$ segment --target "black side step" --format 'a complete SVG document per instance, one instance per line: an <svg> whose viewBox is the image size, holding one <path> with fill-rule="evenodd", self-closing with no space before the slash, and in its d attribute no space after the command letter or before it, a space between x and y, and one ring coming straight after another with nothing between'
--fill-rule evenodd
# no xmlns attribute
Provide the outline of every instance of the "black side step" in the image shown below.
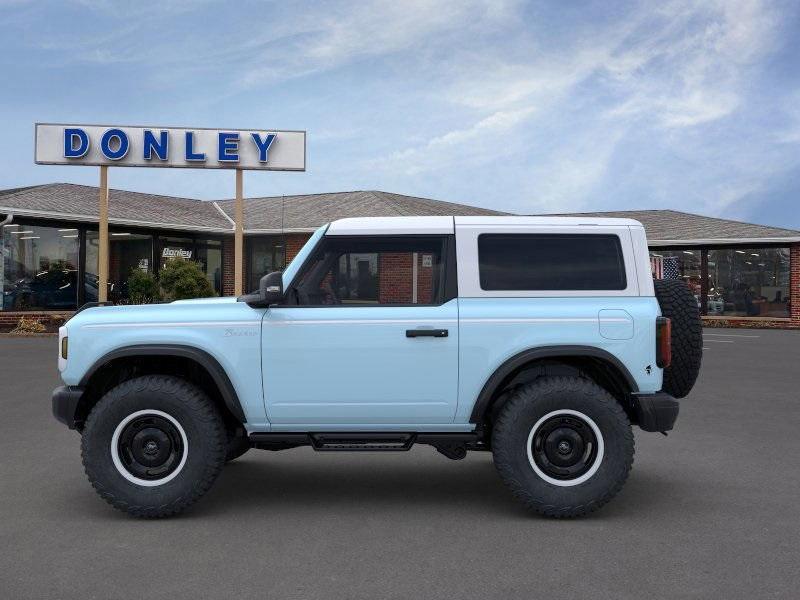
<svg viewBox="0 0 800 600"><path fill-rule="evenodd" d="M413 446L415 439L414 433L376 433L364 434L330 433L309 433L313 449L320 451L407 451Z"/></svg>
<svg viewBox="0 0 800 600"><path fill-rule="evenodd" d="M407 451L416 443L431 445L447 457L455 459L463 458L466 454L467 449L486 449L481 443L480 435L476 432L454 433L369 432L318 432L297 433L270 432L266 433L250 433L249 438L254 447L269 450L280 450L310 445L314 450L330 452L341 451Z"/></svg>

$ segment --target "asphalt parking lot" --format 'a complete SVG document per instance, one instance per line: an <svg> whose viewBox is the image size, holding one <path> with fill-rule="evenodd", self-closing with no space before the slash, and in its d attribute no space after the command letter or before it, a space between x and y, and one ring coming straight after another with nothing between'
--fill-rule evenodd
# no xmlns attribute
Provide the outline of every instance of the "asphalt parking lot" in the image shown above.
<svg viewBox="0 0 800 600"><path fill-rule="evenodd" d="M488 454L474 454L454 463L426 445L405 454L316 454L307 447L278 453L253 451L227 467L210 493L188 513L172 520L142 521L115 511L97 497L84 477L79 454L79 436L52 420L49 393L57 384L54 338L0 339L0 395L3 413L0 423L0 597L5 598L360 598L749 598L798 598L800 586L800 332L710 329L705 332L704 366L696 389L683 403L676 431L666 437L637 431L634 471L620 495L600 512L583 520L555 521L528 515L500 483Z"/></svg>

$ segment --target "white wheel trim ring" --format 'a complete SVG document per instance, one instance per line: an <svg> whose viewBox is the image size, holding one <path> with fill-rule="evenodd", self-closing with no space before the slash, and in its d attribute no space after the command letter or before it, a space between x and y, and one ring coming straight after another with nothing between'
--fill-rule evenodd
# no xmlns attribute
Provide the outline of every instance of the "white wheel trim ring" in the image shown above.
<svg viewBox="0 0 800 600"><path fill-rule="evenodd" d="M592 477L600 467L604 454L604 440L599 428L595 422L585 414L578 411L567 409L560 409L549 413L540 418L532 428L527 439L527 456L530 464L535 473L541 478L551 484L562 487L568 487L578 485L586 481ZM579 477L571 480L561 480L553 478L545 474L538 466L533 457L531 448L534 435L541 425L547 420L557 415L569 415L578 417L588 423L594 432L597 439L597 454L594 463L588 471Z"/></svg>
<svg viewBox="0 0 800 600"><path fill-rule="evenodd" d="M182 470L186 462L188 454L188 440L183 428L175 418L165 412L153 409L146 409L135 412L129 415L118 424L113 434L110 447L112 460L118 472L127 480L135 484L147 487L153 487L165 484L177 476ZM126 425L136 418L143 415L155 415L169 420L178 430L182 439L184 450L179 465L174 471L164 478L155 480L145 480L134 476L129 472L125 468L119 456L118 449L118 441L121 434Z"/></svg>

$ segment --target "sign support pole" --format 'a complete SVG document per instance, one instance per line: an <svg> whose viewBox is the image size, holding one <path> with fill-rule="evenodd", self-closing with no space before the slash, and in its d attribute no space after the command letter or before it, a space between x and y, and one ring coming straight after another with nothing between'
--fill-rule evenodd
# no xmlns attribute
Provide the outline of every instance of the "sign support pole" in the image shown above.
<svg viewBox="0 0 800 600"><path fill-rule="evenodd" d="M235 250L234 254L235 270L235 282L234 291L236 296L243 295L243 247L244 243L243 236L244 215L243 200L243 169L236 169L235 223Z"/></svg>
<svg viewBox="0 0 800 600"><path fill-rule="evenodd" d="M99 240L98 263L98 302L107 302L109 264L109 242L108 219L109 194L108 185L108 166L100 166L99 205Z"/></svg>

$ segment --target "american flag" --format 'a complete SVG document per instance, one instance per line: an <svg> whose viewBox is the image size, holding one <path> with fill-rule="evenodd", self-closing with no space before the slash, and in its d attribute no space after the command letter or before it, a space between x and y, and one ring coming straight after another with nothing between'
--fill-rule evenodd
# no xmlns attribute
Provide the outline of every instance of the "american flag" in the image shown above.
<svg viewBox="0 0 800 600"><path fill-rule="evenodd" d="M665 257L658 255L650 257L652 274L655 279L680 279L680 274L679 263L677 257Z"/></svg>

